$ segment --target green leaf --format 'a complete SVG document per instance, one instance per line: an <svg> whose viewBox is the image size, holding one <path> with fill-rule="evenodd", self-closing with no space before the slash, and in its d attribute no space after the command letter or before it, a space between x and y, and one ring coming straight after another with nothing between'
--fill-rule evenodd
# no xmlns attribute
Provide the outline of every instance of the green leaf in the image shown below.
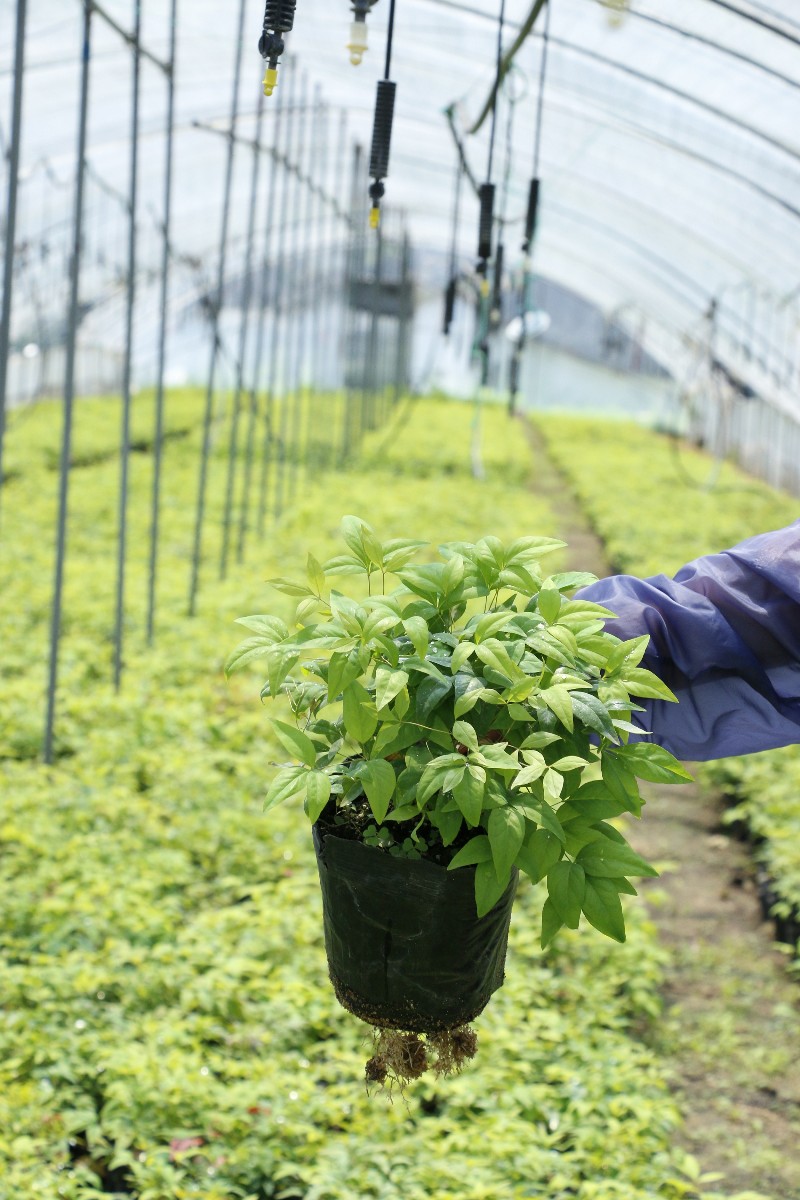
<svg viewBox="0 0 800 1200"><path fill-rule="evenodd" d="M677 698L674 694L660 678L648 670L636 667L624 667L619 676L629 692L634 695L676 702Z"/></svg>
<svg viewBox="0 0 800 1200"><path fill-rule="evenodd" d="M554 937L564 925L551 899L548 897L544 904L542 912L541 946L544 950L552 941Z"/></svg>
<svg viewBox="0 0 800 1200"><path fill-rule="evenodd" d="M618 735L611 722L611 718L606 708L595 696L582 692L571 692L571 703L576 718L584 725L608 738L613 742L619 742Z"/></svg>
<svg viewBox="0 0 800 1200"><path fill-rule="evenodd" d="M285 595L296 597L306 597L314 594L306 584L300 584L280 577L267 580L266 583Z"/></svg>
<svg viewBox="0 0 800 1200"><path fill-rule="evenodd" d="M488 914L494 907L503 895L509 882L508 878L499 880L493 862L481 862L476 866L475 888L477 915L481 918Z"/></svg>
<svg viewBox="0 0 800 1200"><path fill-rule="evenodd" d="M586 884L584 868L565 859L553 865L547 873L547 884L549 897L552 902L561 921L569 928L578 928Z"/></svg>
<svg viewBox="0 0 800 1200"><path fill-rule="evenodd" d="M308 766L315 767L317 750L309 737L297 728L281 721L273 719L272 726L279 741L290 754Z"/></svg>
<svg viewBox="0 0 800 1200"><path fill-rule="evenodd" d="M570 755L559 759L550 764L553 769L562 773L574 770L582 770L589 765L586 759L574 755Z"/></svg>
<svg viewBox="0 0 800 1200"><path fill-rule="evenodd" d="M462 744L472 751L479 751L479 746L477 734L474 728L471 724L461 720L458 720L454 723L452 731L455 741Z"/></svg>
<svg viewBox="0 0 800 1200"><path fill-rule="evenodd" d="M618 747L614 752L636 776L652 782L673 784L693 780L691 776L676 758L662 747L651 743L639 742Z"/></svg>
<svg viewBox="0 0 800 1200"><path fill-rule="evenodd" d="M262 636L266 644L273 644L280 641L289 636L289 630L285 622L278 618L268 614L266 615L254 615L237 618L236 622Z"/></svg>
<svg viewBox="0 0 800 1200"><path fill-rule="evenodd" d="M526 827L524 815L513 807L508 806L493 809L489 817L487 830L498 878L507 881L514 861L525 837Z"/></svg>
<svg viewBox="0 0 800 1200"><path fill-rule="evenodd" d="M483 804L486 774L480 767L469 764L460 781L452 790L454 798L461 812L469 825L473 827L479 825Z"/></svg>
<svg viewBox="0 0 800 1200"><path fill-rule="evenodd" d="M480 644L508 625L513 618L517 615L513 609L486 613L478 619L472 635L475 643Z"/></svg>
<svg viewBox="0 0 800 1200"><path fill-rule="evenodd" d="M642 803L635 775L620 760L617 753L604 750L601 756L601 768L603 781L611 795L627 810L638 816L641 814Z"/></svg>
<svg viewBox="0 0 800 1200"><path fill-rule="evenodd" d="M601 841L593 842L582 850L577 859L588 875L603 878L613 878L619 876L655 876L659 873L626 844L610 841L604 837Z"/></svg>
<svg viewBox="0 0 800 1200"><path fill-rule="evenodd" d="M365 547L365 535L371 535L374 543L374 531L361 519L352 515L347 515L342 518L340 525L341 532L345 542L352 553L366 568L373 564L373 560Z"/></svg>
<svg viewBox="0 0 800 1200"><path fill-rule="evenodd" d="M604 669L607 675L614 674L624 664L630 667L638 665L645 652L650 639L650 635L643 635L636 638L623 641L613 647L605 662Z"/></svg>
<svg viewBox="0 0 800 1200"><path fill-rule="evenodd" d="M362 670L358 650L353 650L348 653L336 652L330 656L328 671L328 699L332 702L355 680L362 674Z"/></svg>
<svg viewBox="0 0 800 1200"><path fill-rule="evenodd" d="M327 804L330 797L331 787L331 780L327 773L322 771L313 770L306 773L305 777L306 783L306 797L305 806L306 814L312 822L316 822Z"/></svg>
<svg viewBox="0 0 800 1200"><path fill-rule="evenodd" d="M228 658L225 665L225 675L228 677L255 659L265 657L273 652L274 641L266 640L260 635L246 639L237 645Z"/></svg>
<svg viewBox="0 0 800 1200"><path fill-rule="evenodd" d="M624 917L618 892L611 879L600 878L587 878L582 905L582 911L589 923L600 932L621 943L626 941Z"/></svg>
<svg viewBox="0 0 800 1200"><path fill-rule="evenodd" d="M378 723L377 711L373 699L363 686L357 682L353 682L344 689L343 698L343 713L344 725L348 735L362 745L374 734Z"/></svg>
<svg viewBox="0 0 800 1200"><path fill-rule="evenodd" d="M535 761L523 767L511 782L511 788L520 788L534 782L542 776L547 768L543 758L541 761Z"/></svg>
<svg viewBox="0 0 800 1200"><path fill-rule="evenodd" d="M396 785L396 777L394 769L390 763L383 759L372 759L361 766L356 774L363 786L372 812L375 819L380 826L386 816Z"/></svg>
<svg viewBox="0 0 800 1200"><path fill-rule="evenodd" d="M474 652L476 648L475 644L471 642L462 642L456 648L453 653L451 663L451 672L455 675Z"/></svg>
<svg viewBox="0 0 800 1200"><path fill-rule="evenodd" d="M326 561L323 565L323 570L326 575L343 575L366 574L366 567L361 558L350 555L338 555Z"/></svg>
<svg viewBox="0 0 800 1200"><path fill-rule="evenodd" d="M448 865L447 870L453 870L465 866L492 861L492 852L488 837L480 835L471 839L461 848Z"/></svg>
<svg viewBox="0 0 800 1200"><path fill-rule="evenodd" d="M507 752L503 743L489 744L481 746L480 752L474 755L472 761L476 761L481 765L494 770L519 770L519 763L516 751Z"/></svg>
<svg viewBox="0 0 800 1200"><path fill-rule="evenodd" d="M322 566L313 554L309 552L307 559L307 573L313 589L321 596L326 586L326 578Z"/></svg>
<svg viewBox="0 0 800 1200"><path fill-rule="evenodd" d="M549 581L560 591L569 590L585 587L597 582L597 577L589 572L573 571L569 571L554 574Z"/></svg>
<svg viewBox="0 0 800 1200"><path fill-rule="evenodd" d="M554 685L539 692L540 698L571 733L574 727L571 693L564 686Z"/></svg>
<svg viewBox="0 0 800 1200"><path fill-rule="evenodd" d="M524 813L530 820L534 820L551 833L563 844L565 840L565 834L555 811L547 801L542 798L525 796Z"/></svg>
<svg viewBox="0 0 800 1200"><path fill-rule="evenodd" d="M502 678L512 683L523 677L523 673L510 657L505 649L497 642L487 641L486 643L478 645L476 649L477 655L486 666L500 674Z"/></svg>
<svg viewBox="0 0 800 1200"><path fill-rule="evenodd" d="M411 539L391 539L383 545L384 557L384 567L386 571L395 573L410 562L418 550L424 548L428 543Z"/></svg>
<svg viewBox="0 0 800 1200"><path fill-rule="evenodd" d="M531 879L533 883L537 883L546 876L551 867L561 859L564 849L560 841L551 833L543 829L536 829L528 836L517 854L516 863Z"/></svg>
<svg viewBox="0 0 800 1200"><path fill-rule="evenodd" d="M436 708L448 695L453 689L452 679L444 678L440 679L429 677L422 680L416 691L416 708L418 716L423 721L427 719Z"/></svg>
<svg viewBox="0 0 800 1200"><path fill-rule="evenodd" d="M557 620L561 606L561 597L557 589L546 585L538 592L538 610L549 626Z"/></svg>
<svg viewBox="0 0 800 1200"><path fill-rule="evenodd" d="M408 674L402 670L392 671L382 667L378 667L375 674L375 702L378 711L386 707L407 686L409 678Z"/></svg>
<svg viewBox="0 0 800 1200"><path fill-rule="evenodd" d="M429 630L426 622L421 616L413 616L403 621L403 628L414 646L416 653L420 659L425 659L429 643Z"/></svg>
<svg viewBox="0 0 800 1200"><path fill-rule="evenodd" d="M280 770L273 780L267 792L264 803L264 812L279 804L302 793L305 789L305 779L307 772L305 768L300 766L291 766Z"/></svg>

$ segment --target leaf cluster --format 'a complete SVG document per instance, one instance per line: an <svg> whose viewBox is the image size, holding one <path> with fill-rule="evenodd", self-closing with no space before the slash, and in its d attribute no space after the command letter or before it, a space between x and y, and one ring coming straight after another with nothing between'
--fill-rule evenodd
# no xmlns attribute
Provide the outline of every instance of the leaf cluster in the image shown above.
<svg viewBox="0 0 800 1200"><path fill-rule="evenodd" d="M544 576L540 560L564 544L548 537L522 537L506 545L492 537L441 545L435 561L417 561L423 542L396 539L382 544L368 522L350 515L341 522L346 551L322 564L309 555L306 582L272 579L272 587L298 600L293 627L271 613L239 618L251 635L230 656L228 672L265 658L268 676L261 697L287 697L296 723L273 719L273 731L292 761L280 767L267 793L266 808L299 797L313 822L332 804L341 809L367 803L377 825L411 822L413 834L428 830L454 851L448 868L474 867L477 913L483 917L505 892L515 867L547 887L541 944L547 945L562 926L576 929L582 915L601 932L621 942L626 938L620 894L635 892L629 878L656 873L629 845L612 821L624 813L641 814L638 779L680 783L690 776L669 753L656 745L629 741L639 696L675 700L667 686L640 665L648 638L622 641L603 630L610 611L569 594L595 577L576 571ZM353 576L360 582L350 595L330 587L331 578Z"/></svg>

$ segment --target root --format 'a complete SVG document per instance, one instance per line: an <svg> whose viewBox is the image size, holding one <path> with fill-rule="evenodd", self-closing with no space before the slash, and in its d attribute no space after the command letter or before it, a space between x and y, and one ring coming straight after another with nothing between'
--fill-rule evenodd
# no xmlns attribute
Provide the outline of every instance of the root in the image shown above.
<svg viewBox="0 0 800 1200"><path fill-rule="evenodd" d="M373 1029L373 1054L366 1063L365 1074L367 1085L376 1084L384 1089L388 1083L389 1092L396 1083L402 1093L406 1084L421 1077L429 1069L438 1078L460 1073L465 1063L476 1055L478 1041L476 1033L469 1025L426 1035L385 1028Z"/></svg>

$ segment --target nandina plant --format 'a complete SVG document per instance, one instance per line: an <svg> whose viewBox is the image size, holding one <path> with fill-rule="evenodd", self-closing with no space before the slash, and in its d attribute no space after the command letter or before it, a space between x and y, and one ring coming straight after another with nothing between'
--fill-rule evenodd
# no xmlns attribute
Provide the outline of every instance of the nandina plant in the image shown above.
<svg viewBox="0 0 800 1200"><path fill-rule="evenodd" d="M350 515L341 522L346 552L322 564L309 554L306 583L273 578L271 585L299 602L291 625L272 613L238 618L251 634L228 660L228 673L264 657L268 673L261 697L286 697L294 721L272 718L274 733L293 761L279 767L266 796L266 808L298 798L312 823L323 817L385 853L445 863L451 872L474 866L476 915L485 916L504 894L516 867L543 889L541 944L545 947L562 927L577 928L582 915L600 932L622 943L626 935L620 893L636 894L630 877L657 874L631 847L613 820L625 813L641 816L640 779L676 784L691 778L674 757L658 745L628 739L640 731L631 718L642 709L633 698L676 699L662 681L640 665L648 637L622 641L603 629L610 610L569 595L596 577L580 572L542 573L541 560L565 544L547 537L524 537L506 545L495 537L440 545L435 561L418 561L427 544L406 538L380 542L367 522ZM345 577L353 583L350 593L330 586L330 580Z"/></svg>

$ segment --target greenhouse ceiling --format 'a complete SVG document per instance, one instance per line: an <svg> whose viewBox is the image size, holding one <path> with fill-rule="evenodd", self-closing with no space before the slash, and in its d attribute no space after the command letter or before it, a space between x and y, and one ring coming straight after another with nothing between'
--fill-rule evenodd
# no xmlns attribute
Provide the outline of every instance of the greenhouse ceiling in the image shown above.
<svg viewBox="0 0 800 1200"><path fill-rule="evenodd" d="M549 0L516 55L497 108L493 170L509 253L519 251L533 166L538 104L542 110L539 170L542 197L534 256L535 270L584 294L608 312L644 314L660 331L663 354L701 326L713 301L730 311L730 333L753 307L767 308L789 342L798 334L795 302L800 286L800 11L791 0ZM397 0L391 72L398 91L386 203L406 210L415 247L445 255L450 245L457 152L445 111L449 106L476 181L487 178L491 116L472 134L495 81L499 34L506 54L531 11L533 0ZM184 251L210 254L222 204L221 166L224 141L192 123L226 129L237 41L237 4L179 3L175 236ZM69 207L67 182L74 157L81 19L80 0L39 0L29 13L21 168L30 192L29 222L42 207L35 199L36 173L65 181L63 201ZM299 0L288 49L331 105L348 113L350 135L369 145L376 80L382 76L390 0L379 0L368 17L370 48L359 68L347 61L351 16L348 0ZM131 53L114 31L104 24L95 31L89 158L99 174L124 186ZM246 10L240 129L252 127L263 70L257 46L264 10L255 0ZM143 61L143 138L156 155L163 129L164 77L148 60ZM144 0L143 42L156 57L167 57L168 0ZM463 205L456 243L464 268L474 263L479 205L471 194ZM0 1L0 79L11 84L15 1ZM134 0L105 0L103 8L122 28L131 28ZM8 129L3 106L0 113L4 148Z"/></svg>

